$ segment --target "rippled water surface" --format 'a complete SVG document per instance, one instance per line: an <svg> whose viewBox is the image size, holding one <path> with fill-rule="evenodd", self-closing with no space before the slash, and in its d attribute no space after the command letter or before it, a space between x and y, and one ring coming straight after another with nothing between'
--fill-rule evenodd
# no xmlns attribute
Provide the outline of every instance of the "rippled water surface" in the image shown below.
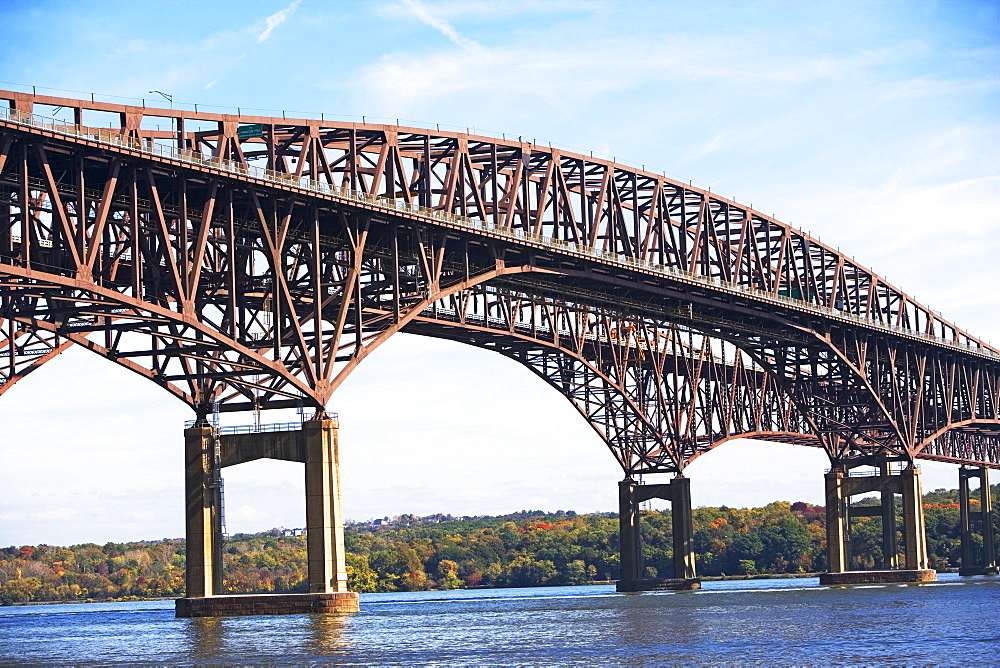
<svg viewBox="0 0 1000 668"><path fill-rule="evenodd" d="M1000 664L1000 578L944 576L936 584L822 588L815 579L708 582L697 592L618 594L609 586L433 592L362 595L362 613L348 616L301 615L235 618L175 619L172 601L135 603L0 607L0 664L128 663L213 664L264 663L398 664L403 663L467 664L616 664L649 665L677 663L718 664L911 664L990 665Z"/></svg>

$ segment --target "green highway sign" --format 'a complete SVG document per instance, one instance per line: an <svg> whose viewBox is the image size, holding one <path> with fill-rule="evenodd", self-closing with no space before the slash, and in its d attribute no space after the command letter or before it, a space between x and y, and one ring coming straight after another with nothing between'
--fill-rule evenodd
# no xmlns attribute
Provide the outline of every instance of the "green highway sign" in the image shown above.
<svg viewBox="0 0 1000 668"><path fill-rule="evenodd" d="M248 139L263 136L263 124L247 124L239 127L237 131L238 137L240 141L244 141Z"/></svg>

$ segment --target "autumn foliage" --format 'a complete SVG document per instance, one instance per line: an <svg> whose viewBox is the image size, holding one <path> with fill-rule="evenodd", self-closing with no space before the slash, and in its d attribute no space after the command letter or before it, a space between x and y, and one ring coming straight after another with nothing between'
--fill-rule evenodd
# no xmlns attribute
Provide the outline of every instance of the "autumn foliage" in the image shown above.
<svg viewBox="0 0 1000 668"><path fill-rule="evenodd" d="M466 588L571 585L618 579L619 569L618 517L610 512L581 515L570 512L523 511L500 517L400 516L375 522L352 523L346 528L347 562L351 588L362 593ZM0 604L32 601L131 599L184 595L185 541L167 539L158 541L75 545L68 547L29 545L0 548ZM825 510L806 503L775 502L761 508L700 507L694 511L695 546L698 572L702 576L813 572L825 570ZM241 534L231 537L224 546L224 589L230 593L302 592L306 590L306 544L304 536L286 536L276 529L258 534ZM929 553L935 568L956 567L962 560L956 490L938 490L924 496ZM672 576L671 520L669 513L652 510L640 514L647 577ZM881 563L881 519L855 518L851 527L851 568L872 568ZM1000 536L1000 514L995 509L993 518ZM873 501L860 499L855 502L869 506Z"/></svg>

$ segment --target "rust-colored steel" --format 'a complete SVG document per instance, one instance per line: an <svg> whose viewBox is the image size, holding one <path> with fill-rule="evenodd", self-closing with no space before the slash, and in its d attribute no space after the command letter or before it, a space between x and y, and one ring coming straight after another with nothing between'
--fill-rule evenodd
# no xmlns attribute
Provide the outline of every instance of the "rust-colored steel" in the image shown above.
<svg viewBox="0 0 1000 668"><path fill-rule="evenodd" d="M519 141L392 126L204 114L0 92L0 187L0 393L67 345L80 344L155 381L203 415L216 405L225 412L307 405L321 410L351 370L395 332L408 331L492 349L524 364L568 398L604 439L626 472L677 471L715 445L740 435L824 447L834 463L921 458L990 466L1000 466L1000 354L833 249L755 210L659 175ZM58 106L73 116L61 121L31 115L50 113Z"/></svg>

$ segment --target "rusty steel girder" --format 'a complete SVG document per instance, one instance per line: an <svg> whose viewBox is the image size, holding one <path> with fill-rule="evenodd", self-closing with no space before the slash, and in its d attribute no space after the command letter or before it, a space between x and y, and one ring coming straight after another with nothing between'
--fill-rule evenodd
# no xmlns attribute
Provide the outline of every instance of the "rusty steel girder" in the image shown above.
<svg viewBox="0 0 1000 668"><path fill-rule="evenodd" d="M652 173L518 141L391 126L232 116L132 107L0 92L11 108L0 107L0 246L1 392L68 344L82 345L159 383L203 415L214 405L229 411L309 405L321 411L350 371L395 332L409 331L491 348L524 364L568 397L605 440L626 472L677 470L714 445L742 434L822 446L833 461L928 458L974 464L998 465L1000 354L833 249L757 211ZM43 105L71 110L72 120L46 120L29 114ZM113 113L118 127L99 130L88 117Z"/></svg>

